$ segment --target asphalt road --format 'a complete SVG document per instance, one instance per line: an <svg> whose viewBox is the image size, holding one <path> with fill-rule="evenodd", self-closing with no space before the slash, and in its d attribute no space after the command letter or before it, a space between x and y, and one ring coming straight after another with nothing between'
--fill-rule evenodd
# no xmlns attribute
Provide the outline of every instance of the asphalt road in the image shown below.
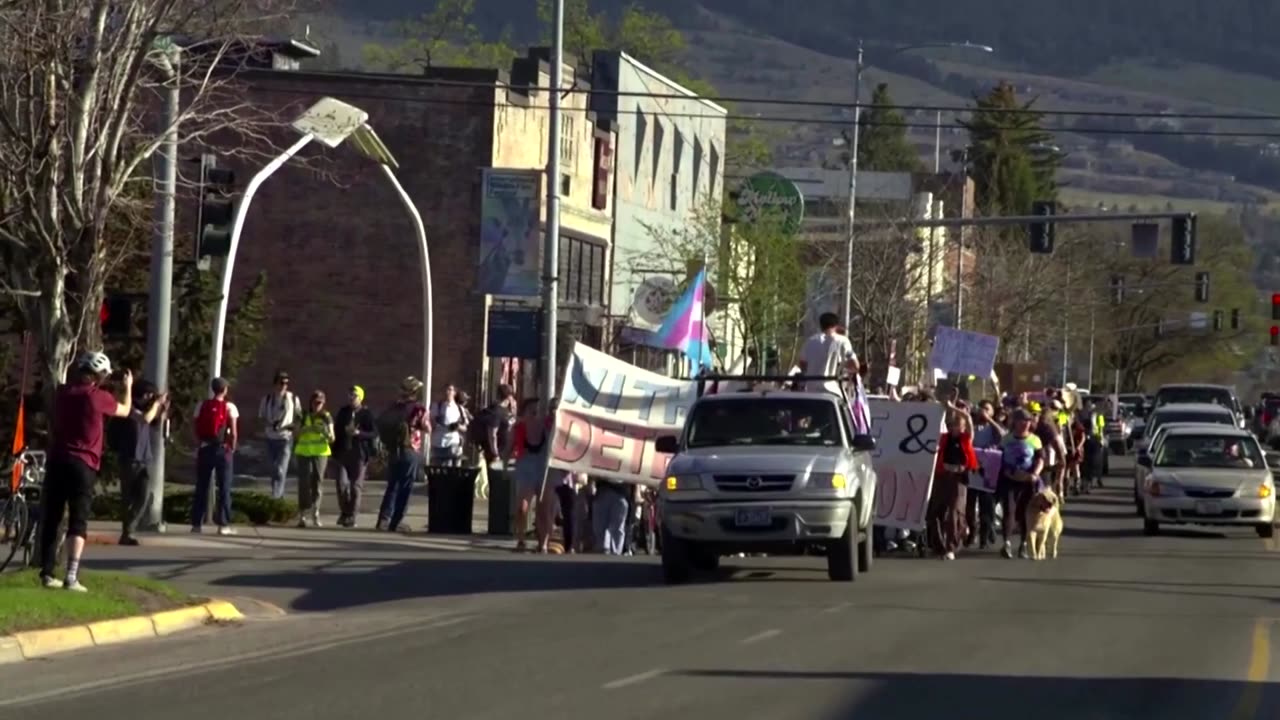
<svg viewBox="0 0 1280 720"><path fill-rule="evenodd" d="M523 557L484 548L455 553L349 533L338 542L301 534L226 548L94 548L93 564L135 568L201 591L261 598L287 607L289 616L255 618L241 626L7 667L0 674L0 718L136 720L309 719L403 716L458 719L563 718L747 718L904 720L945 717L1024 720L1136 718L1242 720L1280 718L1279 662L1272 659L1280 585L1280 547L1248 531L1186 531L1145 538L1129 504L1126 478L1113 478L1106 493L1072 501L1058 561L1006 561L991 553L968 553L953 562L887 557L854 585L828 583L821 558L753 558L740 561L715 581L674 588L662 586L654 558Z"/></svg>

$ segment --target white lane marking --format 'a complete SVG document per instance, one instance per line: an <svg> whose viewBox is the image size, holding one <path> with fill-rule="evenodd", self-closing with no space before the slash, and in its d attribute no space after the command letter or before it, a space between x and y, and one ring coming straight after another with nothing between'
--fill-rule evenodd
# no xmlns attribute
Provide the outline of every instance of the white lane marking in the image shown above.
<svg viewBox="0 0 1280 720"><path fill-rule="evenodd" d="M822 612L825 613L831 614L840 612L852 606L852 603L848 602L844 602L824 609Z"/></svg>
<svg viewBox="0 0 1280 720"><path fill-rule="evenodd" d="M770 638L780 635L782 631L778 629L769 629L756 634L742 640L741 644L746 645L751 644Z"/></svg>
<svg viewBox="0 0 1280 720"><path fill-rule="evenodd" d="M604 684L602 688L606 690L612 690L642 683L663 675L666 671L662 669L654 669L648 671L617 679Z"/></svg>
<svg viewBox="0 0 1280 720"><path fill-rule="evenodd" d="M196 672L249 662L297 657L356 644L397 637L409 632L447 627L472 620L475 616L464 615L451 617L443 615L435 619L419 620L382 631L319 642L312 641L214 659L176 667L165 667L119 677L87 682L54 690L34 693L27 695L0 699L0 707L21 706L40 702L54 698L62 698L87 693L105 688L116 689L142 684L169 677L192 675Z"/></svg>

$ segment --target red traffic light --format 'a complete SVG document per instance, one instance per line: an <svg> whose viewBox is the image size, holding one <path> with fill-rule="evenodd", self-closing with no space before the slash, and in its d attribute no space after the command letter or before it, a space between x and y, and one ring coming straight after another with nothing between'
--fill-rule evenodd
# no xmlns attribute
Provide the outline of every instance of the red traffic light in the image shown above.
<svg viewBox="0 0 1280 720"><path fill-rule="evenodd" d="M106 325L110 317L110 313L108 304L105 300L100 307L100 324Z"/></svg>
<svg viewBox="0 0 1280 720"><path fill-rule="evenodd" d="M1272 296L1272 305L1280 305L1280 293L1274 293Z"/></svg>
<svg viewBox="0 0 1280 720"><path fill-rule="evenodd" d="M1280 336L1280 326L1274 326L1274 325L1270 327L1270 336L1275 337Z"/></svg>

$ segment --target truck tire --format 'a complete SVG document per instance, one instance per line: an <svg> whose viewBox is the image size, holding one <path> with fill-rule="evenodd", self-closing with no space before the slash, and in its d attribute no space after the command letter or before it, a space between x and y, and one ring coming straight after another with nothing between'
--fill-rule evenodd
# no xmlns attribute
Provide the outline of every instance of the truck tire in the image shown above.
<svg viewBox="0 0 1280 720"><path fill-rule="evenodd" d="M1274 537L1275 528L1273 523L1262 523L1256 526L1256 532L1260 538L1267 539Z"/></svg>
<svg viewBox="0 0 1280 720"><path fill-rule="evenodd" d="M869 572L873 564L874 558L874 513L868 521L866 528L861 534L862 538L858 543L858 570L861 574Z"/></svg>
<svg viewBox="0 0 1280 720"><path fill-rule="evenodd" d="M708 573L712 573L719 569L721 560L720 555L709 549L686 545L686 552L690 560L691 566L699 572Z"/></svg>
<svg viewBox="0 0 1280 720"><path fill-rule="evenodd" d="M663 550L661 554L662 569L665 583L669 585L682 584L689 580L691 573L690 559L688 554L689 550L684 542L672 537L664 527L661 532Z"/></svg>
<svg viewBox="0 0 1280 720"><path fill-rule="evenodd" d="M851 517L841 538L828 546L827 553L828 575L830 580L838 582L851 582L856 581L859 569L858 517L860 517L859 502L855 501Z"/></svg>
<svg viewBox="0 0 1280 720"><path fill-rule="evenodd" d="M1144 519L1144 526L1143 531L1145 536L1155 536L1159 534L1160 529L1160 525L1158 521L1148 519Z"/></svg>

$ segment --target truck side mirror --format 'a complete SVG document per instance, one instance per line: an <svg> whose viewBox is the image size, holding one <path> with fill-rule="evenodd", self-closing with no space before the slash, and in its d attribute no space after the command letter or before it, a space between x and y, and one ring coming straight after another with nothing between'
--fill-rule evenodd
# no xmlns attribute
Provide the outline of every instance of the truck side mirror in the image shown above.
<svg viewBox="0 0 1280 720"><path fill-rule="evenodd" d="M875 438L870 435L862 434L864 435L857 435L853 438L852 447L855 451L862 452L873 452L877 447Z"/></svg>
<svg viewBox="0 0 1280 720"><path fill-rule="evenodd" d="M676 454L678 451L678 438L675 436L658 436L655 441L655 451L666 454Z"/></svg>

